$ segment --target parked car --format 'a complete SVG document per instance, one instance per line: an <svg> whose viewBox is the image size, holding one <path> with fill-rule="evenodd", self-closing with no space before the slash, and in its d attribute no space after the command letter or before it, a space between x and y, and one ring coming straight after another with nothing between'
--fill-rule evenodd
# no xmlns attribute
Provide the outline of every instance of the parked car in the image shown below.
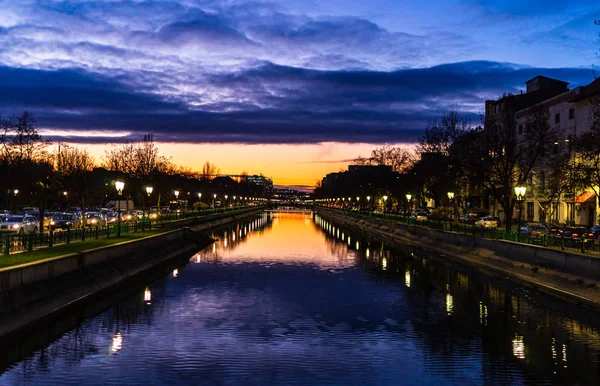
<svg viewBox="0 0 600 386"><path fill-rule="evenodd" d="M44 216L43 227L44 229L48 229L49 226L52 219L52 215L50 213L46 212ZM28 215L33 216L39 219L41 217L40 216L39 212L29 212Z"/></svg>
<svg viewBox="0 0 600 386"><path fill-rule="evenodd" d="M590 242L594 240L594 233L590 230L586 228L580 228L567 228L562 232L561 237L565 239L571 240L575 242Z"/></svg>
<svg viewBox="0 0 600 386"><path fill-rule="evenodd" d="M35 207L25 207L19 212L24 215L27 214L29 214L35 212L39 212L39 208Z"/></svg>
<svg viewBox="0 0 600 386"><path fill-rule="evenodd" d="M6 232L13 232L21 234L32 233L37 233L38 229L38 220L36 217L27 215L15 215L7 218L4 222L0 223L0 230Z"/></svg>
<svg viewBox="0 0 600 386"><path fill-rule="evenodd" d="M428 218L429 214L427 211L423 210L417 210L412 213L412 218L416 219L418 221L426 221Z"/></svg>
<svg viewBox="0 0 600 386"><path fill-rule="evenodd" d="M519 228L519 233L524 234L528 234L532 236L540 236L544 235L548 233L548 230L544 224L538 223L529 223Z"/></svg>
<svg viewBox="0 0 600 386"><path fill-rule="evenodd" d="M108 212L106 215L106 220L107 224L116 224L118 221L118 214L115 212Z"/></svg>
<svg viewBox="0 0 600 386"><path fill-rule="evenodd" d="M591 227L590 231L594 233L594 238L600 240L600 225L595 225Z"/></svg>
<svg viewBox="0 0 600 386"><path fill-rule="evenodd" d="M91 213L86 213L86 218L85 222L86 226L91 227L101 226L106 226L106 218L103 214L96 212L89 212Z"/></svg>
<svg viewBox="0 0 600 386"><path fill-rule="evenodd" d="M475 226L483 228L497 228L498 224L497 219L493 217L489 216L485 216L487 217L482 217L478 220L475 222Z"/></svg>
<svg viewBox="0 0 600 386"><path fill-rule="evenodd" d="M78 228L82 227L82 221L81 217L77 214L73 213L62 213L54 216L50 224L50 229L56 230L57 229L63 229L63 230L67 229Z"/></svg>

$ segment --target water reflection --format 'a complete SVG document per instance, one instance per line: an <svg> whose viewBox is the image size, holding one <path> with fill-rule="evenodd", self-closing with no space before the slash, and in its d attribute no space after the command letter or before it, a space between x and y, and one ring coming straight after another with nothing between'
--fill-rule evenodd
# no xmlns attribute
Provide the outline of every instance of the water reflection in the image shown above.
<svg viewBox="0 0 600 386"><path fill-rule="evenodd" d="M444 259L413 248L391 249L382 242L311 214L266 214L213 233L214 244L190 257L189 264L170 271L161 281L139 288L136 295L117 304L39 350L34 351L0 376L0 383L62 384L179 384L205 382L209 384L285 384L330 383L350 385L381 384L597 384L599 370L600 336L595 316L582 313L570 317L555 308L556 302L504 281L484 277L465 268L449 264Z"/></svg>

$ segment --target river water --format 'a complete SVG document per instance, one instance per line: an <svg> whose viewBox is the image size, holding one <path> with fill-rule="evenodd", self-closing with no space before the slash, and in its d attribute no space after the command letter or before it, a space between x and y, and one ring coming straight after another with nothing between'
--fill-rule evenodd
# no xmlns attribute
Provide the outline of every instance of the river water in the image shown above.
<svg viewBox="0 0 600 386"><path fill-rule="evenodd" d="M0 384L84 385L269 385L273 384L408 385L598 384L600 373L600 321L596 315L531 292L517 285L480 274L413 248L389 249L383 242L343 228L310 214L273 213L215 232L216 243L190 257L189 262L156 282L142 283L128 296L44 346L23 354L22 360L7 367L0 376Z"/></svg>

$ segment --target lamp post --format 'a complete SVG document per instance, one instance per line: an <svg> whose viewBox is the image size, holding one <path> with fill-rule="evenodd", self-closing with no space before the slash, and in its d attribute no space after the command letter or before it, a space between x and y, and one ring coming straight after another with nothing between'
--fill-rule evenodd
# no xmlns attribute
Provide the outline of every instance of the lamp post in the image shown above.
<svg viewBox="0 0 600 386"><path fill-rule="evenodd" d="M412 195L409 193L405 195L407 201L408 211L409 211L409 213L412 208L411 203Z"/></svg>
<svg viewBox="0 0 600 386"><path fill-rule="evenodd" d="M233 207L237 206L236 205L236 195L234 195L233 198Z"/></svg>
<svg viewBox="0 0 600 386"><path fill-rule="evenodd" d="M385 209L388 198L388 197L389 196L385 195L382 197L384 202L383 207L382 214L385 214Z"/></svg>
<svg viewBox="0 0 600 386"><path fill-rule="evenodd" d="M518 226L519 228L522 216L523 201L525 200L526 188L525 186L516 186L514 189L517 201L518 201L519 207L519 213Z"/></svg>
<svg viewBox="0 0 600 386"><path fill-rule="evenodd" d="M213 211L216 211L215 206L215 201L217 197L217 194L213 194Z"/></svg>
<svg viewBox="0 0 600 386"><path fill-rule="evenodd" d="M118 195L118 201L117 199L118 209L118 220L117 237L121 237L121 221L120 204L121 198L125 183L121 181L115 181L115 187L117 191Z"/></svg>
<svg viewBox="0 0 600 386"><path fill-rule="evenodd" d="M449 191L451 192L447 192L448 200L449 198L451 208L450 217L450 221L453 221L454 205L453 205L455 194L456 193Z"/></svg>
<svg viewBox="0 0 600 386"><path fill-rule="evenodd" d="M147 195L147 217L150 218L150 198L153 191L153 187L152 186L148 186L145 188Z"/></svg>
<svg viewBox="0 0 600 386"><path fill-rule="evenodd" d="M370 207L370 202L371 196L367 195L369 196L366 196L367 202L367 208L368 210L372 209Z"/></svg>
<svg viewBox="0 0 600 386"><path fill-rule="evenodd" d="M226 193L224 196L225 200L224 205L225 209L227 206L227 202L228 196Z"/></svg>
<svg viewBox="0 0 600 386"><path fill-rule="evenodd" d="M68 192L66 191L64 191L63 194L65 198L66 209L68 209Z"/></svg>
<svg viewBox="0 0 600 386"><path fill-rule="evenodd" d="M12 210L12 205L14 200L16 203L16 198L19 192L19 190L18 189L14 189L13 192L13 197L15 197L11 200L10 205L10 210ZM10 192L10 191L11 190L7 191Z"/></svg>

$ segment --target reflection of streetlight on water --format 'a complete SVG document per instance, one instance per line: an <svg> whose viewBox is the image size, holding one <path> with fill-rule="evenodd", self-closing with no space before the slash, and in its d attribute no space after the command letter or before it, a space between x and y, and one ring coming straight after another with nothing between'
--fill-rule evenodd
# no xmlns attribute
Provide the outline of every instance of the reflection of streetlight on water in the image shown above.
<svg viewBox="0 0 600 386"><path fill-rule="evenodd" d="M122 346L122 336L119 330L118 332L118 329L113 337L111 348L111 352L114 353L115 353L121 350Z"/></svg>
<svg viewBox="0 0 600 386"><path fill-rule="evenodd" d="M149 287L147 285L144 292L144 300L148 305L151 304L151 292Z"/></svg>

